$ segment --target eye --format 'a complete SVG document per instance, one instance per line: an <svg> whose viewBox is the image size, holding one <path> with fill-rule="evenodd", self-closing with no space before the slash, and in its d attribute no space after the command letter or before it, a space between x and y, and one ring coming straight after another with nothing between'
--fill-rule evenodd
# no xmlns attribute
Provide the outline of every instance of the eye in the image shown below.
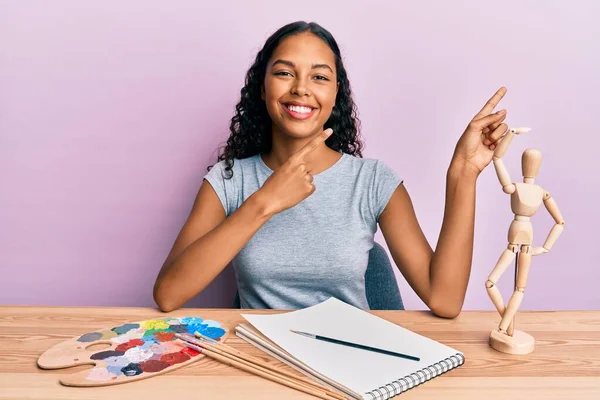
<svg viewBox="0 0 600 400"><path fill-rule="evenodd" d="M281 76L292 76L290 75L292 74L287 71L277 71L279 72L275 72L274 75Z"/></svg>
<svg viewBox="0 0 600 400"><path fill-rule="evenodd" d="M318 75L314 77L318 80L322 80L329 81L329 78L325 76L321 75Z"/></svg>

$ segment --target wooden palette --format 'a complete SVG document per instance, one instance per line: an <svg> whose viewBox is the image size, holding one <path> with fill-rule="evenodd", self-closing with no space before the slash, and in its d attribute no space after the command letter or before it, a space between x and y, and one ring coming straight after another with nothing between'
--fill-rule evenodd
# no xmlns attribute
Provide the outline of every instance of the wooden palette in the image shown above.
<svg viewBox="0 0 600 400"><path fill-rule="evenodd" d="M229 332L218 322L195 317L167 317L167 318L147 320L129 323L84 334L57 344L46 351L39 358L37 364L41 369L59 369L82 365L96 365L91 369L77 372L60 378L61 383L68 386L101 386L118 384L140 380L175 370L205 357L201 352L189 348L174 336L177 332L193 334L199 332L218 341L224 341Z"/></svg>

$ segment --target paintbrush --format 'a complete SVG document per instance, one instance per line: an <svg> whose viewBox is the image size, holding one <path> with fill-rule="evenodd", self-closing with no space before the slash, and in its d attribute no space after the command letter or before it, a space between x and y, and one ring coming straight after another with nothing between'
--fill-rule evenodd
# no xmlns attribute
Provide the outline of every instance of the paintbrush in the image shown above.
<svg viewBox="0 0 600 400"><path fill-rule="evenodd" d="M193 344L200 345L201 347L230 354L237 357L254 364L256 364L277 373L282 374L294 379L300 380L308 384L327 390L329 389L323 386L322 386L316 382L305 377L296 375L280 369L258 358L245 353L223 343L215 341L211 338L207 337L196 332L196 337L198 337L202 340L199 341L187 334L176 334L176 336L185 341L191 342ZM210 344L202 341L204 340L211 342Z"/></svg>
<svg viewBox="0 0 600 400"><path fill-rule="evenodd" d="M237 350L228 353L223 344L213 345L197 339L185 334L176 334L176 336L187 346L203 353L210 357L243 370L304 392L324 399L331 400L333 399L344 400L344 397L316 383L305 378L296 376L285 371L279 370L265 362L255 358Z"/></svg>

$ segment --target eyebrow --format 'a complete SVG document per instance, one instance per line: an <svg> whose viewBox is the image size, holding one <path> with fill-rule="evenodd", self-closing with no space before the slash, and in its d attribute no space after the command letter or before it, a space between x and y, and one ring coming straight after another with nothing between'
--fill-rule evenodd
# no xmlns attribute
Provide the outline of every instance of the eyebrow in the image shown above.
<svg viewBox="0 0 600 400"><path fill-rule="evenodd" d="M287 60L278 59L273 62L272 67L278 64L282 64L294 68L295 66L296 65L292 62ZM327 64L313 64L311 68L312 69L329 69L333 74L333 71L331 67Z"/></svg>

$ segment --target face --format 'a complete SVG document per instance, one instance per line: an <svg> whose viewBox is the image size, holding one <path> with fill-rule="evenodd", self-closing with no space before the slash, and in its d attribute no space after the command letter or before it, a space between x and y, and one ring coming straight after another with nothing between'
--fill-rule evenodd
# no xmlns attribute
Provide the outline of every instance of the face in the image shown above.
<svg viewBox="0 0 600 400"><path fill-rule="evenodd" d="M330 116L336 97L338 87L334 54L325 42L312 33L301 33L286 38L277 47L268 63L262 92L262 96L269 114L273 122L273 130L275 134L279 133L296 138L310 137L321 132L323 126Z"/></svg>

